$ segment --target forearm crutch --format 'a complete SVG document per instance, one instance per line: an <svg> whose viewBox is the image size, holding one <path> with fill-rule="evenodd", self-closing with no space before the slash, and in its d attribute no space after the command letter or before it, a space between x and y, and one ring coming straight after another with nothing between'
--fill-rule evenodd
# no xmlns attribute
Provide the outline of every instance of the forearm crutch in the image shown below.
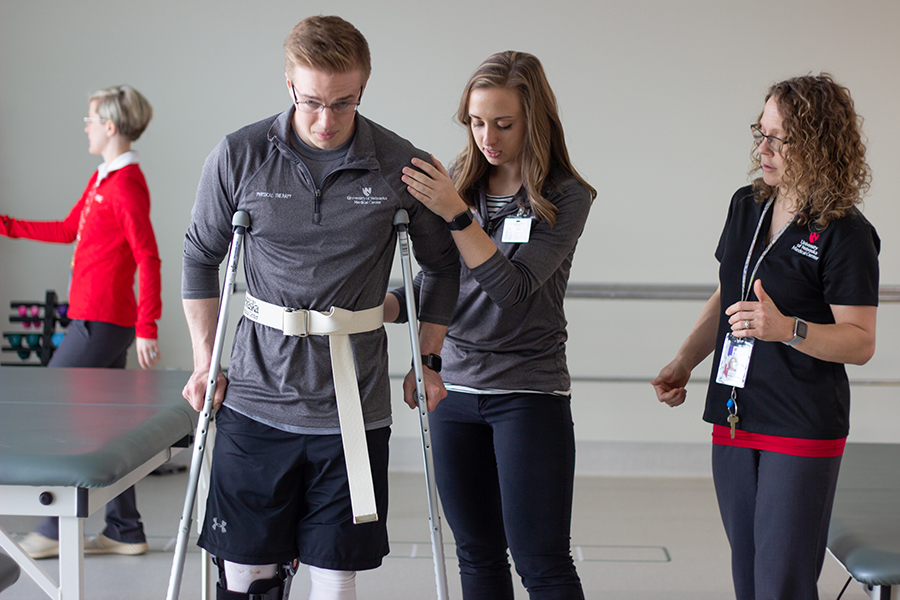
<svg viewBox="0 0 900 600"><path fill-rule="evenodd" d="M213 409L213 402L223 349L230 297L234 289L235 279L244 235L250 224L249 213L237 210L232 219L233 233L220 305L203 408L199 414L197 428L195 434L190 474L175 548L175 552L166 600L177 600L179 595L188 540L191 528L193 511L203 457L206 447L206 440Z"/></svg>
<svg viewBox="0 0 900 600"><path fill-rule="evenodd" d="M448 600L449 596L437 491L434 475L434 468L425 385L419 340L418 324L412 280L409 242L407 233L409 220L407 210L401 209L395 213L394 224L397 231L400 251L411 347L412 351L414 372L416 379L416 394L419 416L429 507L429 520L438 600Z"/></svg>

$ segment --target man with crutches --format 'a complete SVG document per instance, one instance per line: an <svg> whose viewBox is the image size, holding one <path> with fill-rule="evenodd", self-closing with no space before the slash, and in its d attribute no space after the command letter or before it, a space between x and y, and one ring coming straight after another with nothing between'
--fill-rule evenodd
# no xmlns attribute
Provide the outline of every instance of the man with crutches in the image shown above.
<svg viewBox="0 0 900 600"><path fill-rule="evenodd" d="M370 71L369 51L365 39L352 25L336 17L309 17L296 26L285 41L287 90L293 106L286 111L230 134L213 150L205 164L185 242L183 298L193 346L195 370L183 393L196 409L201 407L209 370L218 301L218 268L229 248L232 214L246 210L251 221L244 240L244 270L248 288L242 318L238 323L227 378L219 377L215 401L217 434L206 515L199 544L215 556L219 570L218 599L284 598L286 566L297 559L311 568L311 599L355 599L355 571L378 567L388 551L386 526L388 440L390 433L390 394L382 307L397 241L392 219L399 208L409 211L409 232L425 282L419 305L421 353L439 354L458 291L459 260L445 224L412 199L401 180L401 168L415 156L426 160L428 155L357 113ZM433 408L446 392L436 371L424 369L428 406Z"/></svg>

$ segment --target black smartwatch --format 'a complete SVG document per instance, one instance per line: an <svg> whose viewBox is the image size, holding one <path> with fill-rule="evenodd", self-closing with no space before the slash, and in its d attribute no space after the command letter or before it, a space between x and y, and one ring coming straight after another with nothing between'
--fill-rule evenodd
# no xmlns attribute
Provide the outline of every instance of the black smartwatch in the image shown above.
<svg viewBox="0 0 900 600"><path fill-rule="evenodd" d="M470 211L467 210L453 218L448 224L448 228L453 231L460 231L465 229L472 224L473 220Z"/></svg>
<svg viewBox="0 0 900 600"><path fill-rule="evenodd" d="M441 356L431 353L430 354L421 356L423 365L427 367L437 373L441 372L442 364Z"/></svg>

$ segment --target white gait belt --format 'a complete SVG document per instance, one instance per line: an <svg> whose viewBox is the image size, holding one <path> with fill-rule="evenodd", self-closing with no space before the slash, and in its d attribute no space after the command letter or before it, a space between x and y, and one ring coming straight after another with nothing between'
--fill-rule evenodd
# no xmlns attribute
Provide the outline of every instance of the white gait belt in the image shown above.
<svg viewBox="0 0 900 600"><path fill-rule="evenodd" d="M378 517L355 364L349 335L376 330L383 326L383 305L356 312L334 307L328 312L282 307L259 300L246 293L243 315L252 321L283 331L284 335L303 337L311 335L328 336L331 356L333 378L350 491L354 523L377 521Z"/></svg>

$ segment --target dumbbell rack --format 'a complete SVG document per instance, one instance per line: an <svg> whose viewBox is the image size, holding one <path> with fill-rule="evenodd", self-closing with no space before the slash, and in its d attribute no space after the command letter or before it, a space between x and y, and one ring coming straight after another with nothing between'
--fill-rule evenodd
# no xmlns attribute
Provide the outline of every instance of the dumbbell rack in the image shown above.
<svg viewBox="0 0 900 600"><path fill-rule="evenodd" d="M28 326L33 326L35 330L13 331L2 331L4 344L0 349L4 353L19 353L20 362L1 362L0 366L47 366L58 344L57 323L65 330L71 320L66 316L68 307L66 303L60 303L54 290L46 290L45 303L18 301L10 301L10 307L14 312L9 318L10 323L21 323ZM38 315L30 314L34 306L38 307ZM25 315L20 314L20 307L25 307ZM18 340L19 344L13 344L12 340ZM37 341L34 345L28 341Z"/></svg>

